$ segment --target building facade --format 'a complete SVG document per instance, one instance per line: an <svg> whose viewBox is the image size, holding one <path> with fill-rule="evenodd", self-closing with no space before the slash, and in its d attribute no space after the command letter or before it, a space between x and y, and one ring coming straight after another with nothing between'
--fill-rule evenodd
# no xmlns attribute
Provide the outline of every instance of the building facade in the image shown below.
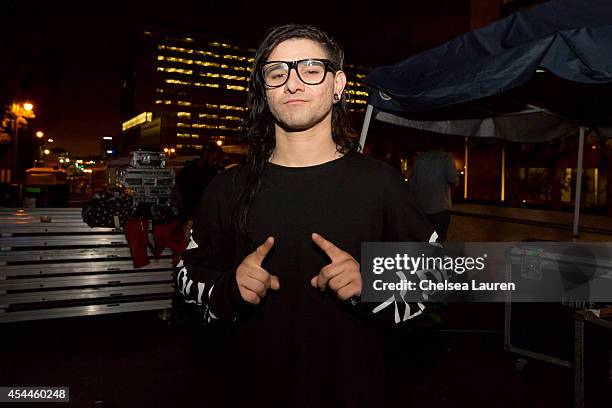
<svg viewBox="0 0 612 408"><path fill-rule="evenodd" d="M138 34L136 41L124 56L124 78L121 83L122 115L123 122L121 139L114 142L116 153L121 155L135 148L169 149L175 148L177 152L193 153L202 148L205 143L212 141L224 146L240 146L240 126L246 112L246 103L248 80L254 59L255 49L246 45L192 33L180 33L144 27ZM347 90L349 110L357 115L362 114L367 104L367 95L362 81L368 70L361 66L347 65L346 69L349 80Z"/></svg>

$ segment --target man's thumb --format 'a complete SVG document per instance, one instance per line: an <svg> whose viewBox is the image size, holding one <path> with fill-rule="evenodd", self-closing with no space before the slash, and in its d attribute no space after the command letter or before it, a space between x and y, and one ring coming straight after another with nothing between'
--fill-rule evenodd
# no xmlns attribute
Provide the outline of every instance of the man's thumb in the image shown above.
<svg viewBox="0 0 612 408"><path fill-rule="evenodd" d="M279 278L278 277L274 275L270 275L270 288L273 290L279 290L280 286Z"/></svg>

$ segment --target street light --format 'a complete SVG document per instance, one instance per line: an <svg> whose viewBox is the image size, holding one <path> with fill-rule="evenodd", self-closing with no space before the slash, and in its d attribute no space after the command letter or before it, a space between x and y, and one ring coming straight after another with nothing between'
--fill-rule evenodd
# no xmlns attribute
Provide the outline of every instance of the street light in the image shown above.
<svg viewBox="0 0 612 408"><path fill-rule="evenodd" d="M47 140L47 142L52 143L54 142L54 139L50 138Z"/></svg>
<svg viewBox="0 0 612 408"><path fill-rule="evenodd" d="M40 131L37 131L36 133L36 137L41 138L44 136L44 132Z"/></svg>
<svg viewBox="0 0 612 408"><path fill-rule="evenodd" d="M20 123L27 124L27 119L35 118L35 115L33 111L34 107L32 103L26 102L22 104L14 103L11 106L11 112L14 117L14 125L12 146L13 152L13 178L14 182L19 183L20 179L17 168L17 163L19 159L18 152L18 128Z"/></svg>
<svg viewBox="0 0 612 408"><path fill-rule="evenodd" d="M50 154L50 150L48 149L44 149L43 153L46 155L49 155Z"/></svg>

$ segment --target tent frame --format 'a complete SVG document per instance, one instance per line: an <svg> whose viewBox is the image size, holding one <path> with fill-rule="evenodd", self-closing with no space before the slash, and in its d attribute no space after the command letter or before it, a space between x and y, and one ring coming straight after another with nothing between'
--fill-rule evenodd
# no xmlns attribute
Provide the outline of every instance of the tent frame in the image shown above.
<svg viewBox="0 0 612 408"><path fill-rule="evenodd" d="M572 230L572 236L574 240L579 239L579 224L581 197L583 168L584 146L585 133L586 129L585 126L579 126L579 138L576 176L574 212ZM374 110L373 104L368 104L366 110L365 116L360 135L359 144L359 149L363 152ZM546 109L530 104L526 106L526 110L516 113L525 113L540 112L557 117L561 117L561 116ZM466 186L467 184L467 172L466 174ZM504 176L502 173L502 179Z"/></svg>

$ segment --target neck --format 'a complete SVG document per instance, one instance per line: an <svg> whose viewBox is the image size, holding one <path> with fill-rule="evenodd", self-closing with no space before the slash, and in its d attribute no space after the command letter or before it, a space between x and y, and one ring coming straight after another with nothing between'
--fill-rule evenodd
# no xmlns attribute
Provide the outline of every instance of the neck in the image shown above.
<svg viewBox="0 0 612 408"><path fill-rule="evenodd" d="M305 167L319 165L336 159L342 156L337 150L336 144L333 140L331 130L331 123L327 123L327 126L318 126L326 123L319 123L318 125L306 130L300 131L288 131L276 125L275 131L276 145L269 162L288 167Z"/></svg>

